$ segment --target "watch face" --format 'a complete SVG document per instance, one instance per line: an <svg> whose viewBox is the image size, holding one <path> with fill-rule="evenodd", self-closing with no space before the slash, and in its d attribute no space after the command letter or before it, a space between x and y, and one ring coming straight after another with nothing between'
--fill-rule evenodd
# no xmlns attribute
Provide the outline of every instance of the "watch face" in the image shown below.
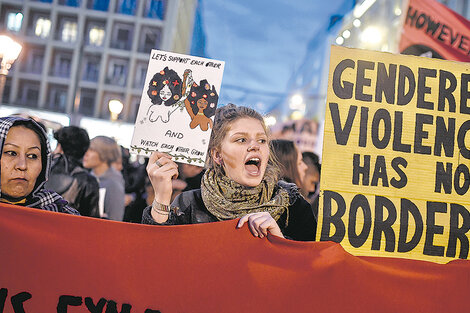
<svg viewBox="0 0 470 313"><path fill-rule="evenodd" d="M431 48L427 46L423 45L411 45L402 51L401 54L418 56L427 57L431 58L444 59L440 54Z"/></svg>

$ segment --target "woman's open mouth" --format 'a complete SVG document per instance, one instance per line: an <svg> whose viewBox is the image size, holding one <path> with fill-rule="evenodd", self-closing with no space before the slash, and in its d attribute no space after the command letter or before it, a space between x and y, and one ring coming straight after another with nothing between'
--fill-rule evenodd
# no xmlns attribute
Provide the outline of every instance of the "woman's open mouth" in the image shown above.
<svg viewBox="0 0 470 313"><path fill-rule="evenodd" d="M258 175L260 172L260 168L261 162L260 158L256 157L252 157L245 162L245 168L247 172L251 175Z"/></svg>

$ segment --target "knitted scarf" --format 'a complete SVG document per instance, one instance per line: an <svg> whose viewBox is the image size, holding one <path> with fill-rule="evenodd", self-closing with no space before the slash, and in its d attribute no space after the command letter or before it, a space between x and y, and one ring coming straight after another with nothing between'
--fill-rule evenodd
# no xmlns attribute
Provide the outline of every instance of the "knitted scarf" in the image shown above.
<svg viewBox="0 0 470 313"><path fill-rule="evenodd" d="M276 186L277 181L272 170L268 166L264 177L260 184L255 187L249 187L243 186L222 174L218 174L214 169L208 169L203 176L201 183L201 191L203 201L208 211L220 220L226 220L239 218L249 213L262 212L269 212L276 222L285 211L289 205L289 196L286 190Z"/></svg>

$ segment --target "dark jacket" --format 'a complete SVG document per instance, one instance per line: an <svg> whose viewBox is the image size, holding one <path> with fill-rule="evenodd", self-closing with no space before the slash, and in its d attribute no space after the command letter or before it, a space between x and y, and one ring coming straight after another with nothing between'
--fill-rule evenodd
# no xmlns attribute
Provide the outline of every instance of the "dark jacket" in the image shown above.
<svg viewBox="0 0 470 313"><path fill-rule="evenodd" d="M26 202L19 205L45 210L70 214L79 215L78 211L68 205L68 202L55 192L44 188L44 186L49 177L51 164L51 152L46 132L42 127L33 120L14 116L9 116L7 117L0 117L0 160L3 152L3 146L10 128L23 123L27 123L38 136L41 144L42 165L42 169L38 177L37 177L35 186L33 190L26 198ZM1 185L0 188L0 198L6 198L1 192Z"/></svg>
<svg viewBox="0 0 470 313"><path fill-rule="evenodd" d="M295 240L304 241L311 241L315 240L316 225L317 225L311 206L303 197L298 190L296 185L280 181L277 188L283 188L287 190L290 198L290 205L277 222L281 230L285 237ZM163 225L179 225L215 222L219 220L208 211L202 199L200 188L193 190L184 192L177 196L171 205L179 208L177 215L172 211L167 222ZM151 215L151 205L144 210L142 219L142 223L147 224L158 225L153 219Z"/></svg>
<svg viewBox="0 0 470 313"><path fill-rule="evenodd" d="M81 215L86 216L99 217L98 200L99 202L99 185L97 179L85 169L79 161L71 157L64 154L54 155L51 172L49 179L45 186L49 189L53 190L60 194L63 198L69 202L69 205L73 207L79 211Z"/></svg>

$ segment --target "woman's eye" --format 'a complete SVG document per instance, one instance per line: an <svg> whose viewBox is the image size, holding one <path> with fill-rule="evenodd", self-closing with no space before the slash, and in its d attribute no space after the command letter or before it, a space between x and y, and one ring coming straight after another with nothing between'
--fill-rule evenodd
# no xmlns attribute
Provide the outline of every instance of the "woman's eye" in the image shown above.
<svg viewBox="0 0 470 313"><path fill-rule="evenodd" d="M4 151L4 154L11 156L16 156L17 155L15 151Z"/></svg>
<svg viewBox="0 0 470 313"><path fill-rule="evenodd" d="M29 154L26 156L30 159L38 159L38 155L36 154Z"/></svg>
<svg viewBox="0 0 470 313"><path fill-rule="evenodd" d="M235 141L237 142L241 142L242 143L246 142L246 139L244 138L240 138Z"/></svg>
<svg viewBox="0 0 470 313"><path fill-rule="evenodd" d="M264 144L268 141L265 139L260 139L259 141L260 143Z"/></svg>

